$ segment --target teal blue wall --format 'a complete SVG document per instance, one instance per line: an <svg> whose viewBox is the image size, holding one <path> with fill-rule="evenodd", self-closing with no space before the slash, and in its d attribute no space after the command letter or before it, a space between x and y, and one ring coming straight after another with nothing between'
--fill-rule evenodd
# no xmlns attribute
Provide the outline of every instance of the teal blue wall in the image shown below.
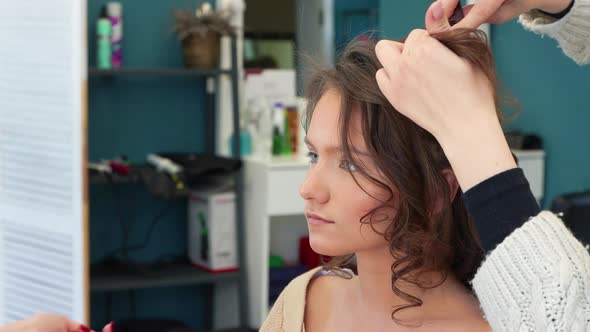
<svg viewBox="0 0 590 332"><path fill-rule="evenodd" d="M590 189L590 100L587 95L590 85L590 66L579 67L556 47L557 43L549 38L543 38L526 31L515 21L492 27L492 45L497 64L497 70L501 80L518 100L521 107L521 112L508 128L537 133L544 139L546 154L546 185L544 206L549 207L554 196L567 192ZM403 38L411 29L424 26L424 14L430 3L428 0L398 1L380 0L380 27L385 36L392 38Z"/></svg>
<svg viewBox="0 0 590 332"><path fill-rule="evenodd" d="M342 48L352 39L364 33L373 33L378 27L379 0L367 0L363 1L353 0L334 0L334 33L336 50L338 51ZM365 15L358 13L354 15L349 15L352 11L362 11L367 10L369 15ZM377 14L377 17L371 17L372 14Z"/></svg>
<svg viewBox="0 0 590 332"><path fill-rule="evenodd" d="M588 91L590 84L590 66L581 67L565 56L557 46L557 42L549 38L543 38L526 31L516 21L500 26L495 26L492 32L492 43L497 63L497 70L502 81L519 101L523 110L511 127L522 131L539 133L544 140L546 153L546 198L544 202L545 207L549 207L554 197L563 193L590 189L590 101Z"/></svg>
<svg viewBox="0 0 590 332"><path fill-rule="evenodd" d="M379 0L379 24L381 32L385 38L400 39L406 36L414 28L424 28L424 14L431 2L427 0L397 1L385 0Z"/></svg>
<svg viewBox="0 0 590 332"><path fill-rule="evenodd" d="M89 78L89 156L91 161L123 154L128 155L132 161L144 162L146 153L156 151L191 151L202 152L205 147L204 123L206 106L203 80L196 78L144 77ZM186 203L182 201L164 201L151 196L140 186L124 186L92 185L90 189L90 244L91 262L96 263L111 251L120 247L122 236L120 221L133 222L130 244L141 243L153 218L165 208L167 212L156 228L148 247L132 254L132 258L141 261L147 261L186 254ZM130 294L126 292L116 292L112 295L110 308L108 293L91 293L92 326L97 329L112 319L139 318L167 318L181 320L195 328L206 327L209 321L210 286L191 286L142 290ZM124 20L124 67L182 67L182 51L176 36L171 30L173 9L191 5L196 7L196 1L176 0L123 0ZM95 66L95 23L101 7L107 1L89 0L88 15L89 66ZM135 295L135 315L130 296Z"/></svg>

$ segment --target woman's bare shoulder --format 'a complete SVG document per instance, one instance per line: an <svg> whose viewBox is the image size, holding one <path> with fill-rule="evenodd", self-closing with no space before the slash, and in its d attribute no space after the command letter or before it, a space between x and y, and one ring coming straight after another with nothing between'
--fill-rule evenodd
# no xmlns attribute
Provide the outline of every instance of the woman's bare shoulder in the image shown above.
<svg viewBox="0 0 590 332"><path fill-rule="evenodd" d="M315 306L319 303L324 304L330 303L334 301L341 301L349 291L352 284L351 280L355 277L351 274L339 273L320 271L317 276L310 281L307 288L306 303L311 306Z"/></svg>
<svg viewBox="0 0 590 332"><path fill-rule="evenodd" d="M346 299L352 291L352 279L331 273L319 276L310 281L307 289L305 311L305 322L306 326L313 326L315 330L321 331L328 327L331 322L331 317L343 319L339 312L346 307Z"/></svg>

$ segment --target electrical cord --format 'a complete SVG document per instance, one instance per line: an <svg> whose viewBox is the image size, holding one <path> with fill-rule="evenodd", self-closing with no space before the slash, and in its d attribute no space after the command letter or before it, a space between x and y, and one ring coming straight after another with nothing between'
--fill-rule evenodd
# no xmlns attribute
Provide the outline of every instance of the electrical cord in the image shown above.
<svg viewBox="0 0 590 332"><path fill-rule="evenodd" d="M129 238L131 222L126 222L123 212L122 199L119 186L117 186L114 182L112 174L106 174L107 180L116 198L117 203L117 210L119 222L122 232L122 245L118 252L123 251L123 261L126 262L128 261L128 250ZM106 256L110 257L111 255Z"/></svg>
<svg viewBox="0 0 590 332"><path fill-rule="evenodd" d="M106 255L107 258L114 257L118 256L121 252L125 253L126 252L128 253L144 249L148 246L153 232L158 223L163 219L169 211L174 205L173 203L170 203L162 209L152 220L149 226L148 225L148 230L142 242L134 245L128 246L124 248L119 248Z"/></svg>

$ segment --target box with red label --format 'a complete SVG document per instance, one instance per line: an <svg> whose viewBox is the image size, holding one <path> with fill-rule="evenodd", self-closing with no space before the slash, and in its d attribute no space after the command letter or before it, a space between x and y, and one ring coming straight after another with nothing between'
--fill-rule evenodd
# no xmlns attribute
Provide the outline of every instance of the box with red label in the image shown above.
<svg viewBox="0 0 590 332"><path fill-rule="evenodd" d="M210 272L225 272L238 270L235 218L235 192L208 192L192 192L189 197L188 210L188 256L193 264Z"/></svg>

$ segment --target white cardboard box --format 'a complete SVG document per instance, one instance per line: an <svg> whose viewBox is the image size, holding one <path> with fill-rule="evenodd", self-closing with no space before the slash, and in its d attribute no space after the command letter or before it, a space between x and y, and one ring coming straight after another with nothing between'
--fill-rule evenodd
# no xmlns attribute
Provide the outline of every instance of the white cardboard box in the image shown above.
<svg viewBox="0 0 590 332"><path fill-rule="evenodd" d="M188 257L194 265L211 272L225 272L237 270L237 250L235 220L235 192L194 192L189 196L188 209Z"/></svg>

